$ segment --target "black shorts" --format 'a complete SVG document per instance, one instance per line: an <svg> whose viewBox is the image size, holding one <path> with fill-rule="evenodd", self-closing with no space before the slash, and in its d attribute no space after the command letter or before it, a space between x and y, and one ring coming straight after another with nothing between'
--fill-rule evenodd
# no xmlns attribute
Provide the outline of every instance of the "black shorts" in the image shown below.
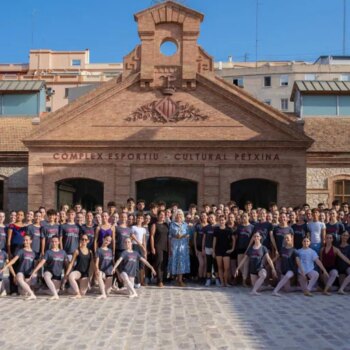
<svg viewBox="0 0 350 350"><path fill-rule="evenodd" d="M89 276L89 272L82 272L78 270L73 270L76 271L80 272L81 276L81 278L88 278Z"/></svg>
<svg viewBox="0 0 350 350"><path fill-rule="evenodd" d="M62 280L62 276L57 276L53 275L52 280L62 281L60 280Z"/></svg>
<svg viewBox="0 0 350 350"><path fill-rule="evenodd" d="M225 251L216 251L215 254L216 257L220 256L221 257L228 257L231 255L229 254Z"/></svg>

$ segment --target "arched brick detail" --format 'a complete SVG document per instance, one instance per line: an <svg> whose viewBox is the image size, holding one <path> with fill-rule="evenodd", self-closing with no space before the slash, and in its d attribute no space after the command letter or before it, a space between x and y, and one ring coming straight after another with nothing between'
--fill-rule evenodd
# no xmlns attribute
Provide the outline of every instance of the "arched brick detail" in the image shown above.
<svg viewBox="0 0 350 350"><path fill-rule="evenodd" d="M248 166L234 167L226 167L221 171L220 190L220 196L224 202L230 201L230 187L232 183L242 180L251 179L259 179L268 180L277 183L277 203L280 205L287 205L291 202L298 203L298 200L292 201L290 199L293 195L293 185L291 167L287 165L280 167L263 166L261 165L253 168ZM253 172L254 176L251 176Z"/></svg>
<svg viewBox="0 0 350 350"><path fill-rule="evenodd" d="M68 167L46 167L43 179L43 194L42 192L43 204L47 207L55 207L56 199L56 182L66 179L80 178L98 181L103 183L104 187L104 206L108 201L115 200L114 185L113 167L103 167L97 173L96 168L85 166L77 166L71 165Z"/></svg>
<svg viewBox="0 0 350 350"><path fill-rule="evenodd" d="M162 166L161 168L154 166L147 166L137 167L139 166L132 167L131 174L131 196L134 197L136 196L136 182L139 181L159 177L166 177L179 178L196 182L198 185L198 205L202 205L204 193L203 186L204 166L179 166L179 167L168 165L170 166Z"/></svg>

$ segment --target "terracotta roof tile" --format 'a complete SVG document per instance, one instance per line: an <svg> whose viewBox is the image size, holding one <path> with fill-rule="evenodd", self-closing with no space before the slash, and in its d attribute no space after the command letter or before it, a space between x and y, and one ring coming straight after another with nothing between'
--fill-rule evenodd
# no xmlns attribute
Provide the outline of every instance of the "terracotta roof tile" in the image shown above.
<svg viewBox="0 0 350 350"><path fill-rule="evenodd" d="M311 117L309 118L305 118L304 131L310 137L316 141L313 144L308 150L308 152L350 152L350 117Z"/></svg>
<svg viewBox="0 0 350 350"><path fill-rule="evenodd" d="M32 117L26 117L14 116L8 117L0 117L0 152L11 152L15 151L20 152L27 151L27 149L24 145L21 140L28 136L28 134L32 131L33 127L32 122Z"/></svg>

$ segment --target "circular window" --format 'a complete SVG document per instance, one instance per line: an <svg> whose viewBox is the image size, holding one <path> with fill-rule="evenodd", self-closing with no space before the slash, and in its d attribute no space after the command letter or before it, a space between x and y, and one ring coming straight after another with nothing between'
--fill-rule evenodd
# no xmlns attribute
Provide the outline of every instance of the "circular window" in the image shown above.
<svg viewBox="0 0 350 350"><path fill-rule="evenodd" d="M177 53L178 48L176 43L170 40L166 40L161 44L160 49L161 53L166 56L172 56Z"/></svg>

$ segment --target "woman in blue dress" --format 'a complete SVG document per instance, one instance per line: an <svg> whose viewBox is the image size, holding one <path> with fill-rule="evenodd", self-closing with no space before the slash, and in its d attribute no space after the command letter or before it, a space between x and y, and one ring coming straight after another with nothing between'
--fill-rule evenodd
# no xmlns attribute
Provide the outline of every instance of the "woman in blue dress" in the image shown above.
<svg viewBox="0 0 350 350"><path fill-rule="evenodd" d="M185 283L183 281L183 274L190 273L190 267L189 244L190 228L186 222L184 222L184 214L182 210L177 210L175 218L175 221L171 222L169 228L170 250L169 273L176 276L178 286L185 286Z"/></svg>

